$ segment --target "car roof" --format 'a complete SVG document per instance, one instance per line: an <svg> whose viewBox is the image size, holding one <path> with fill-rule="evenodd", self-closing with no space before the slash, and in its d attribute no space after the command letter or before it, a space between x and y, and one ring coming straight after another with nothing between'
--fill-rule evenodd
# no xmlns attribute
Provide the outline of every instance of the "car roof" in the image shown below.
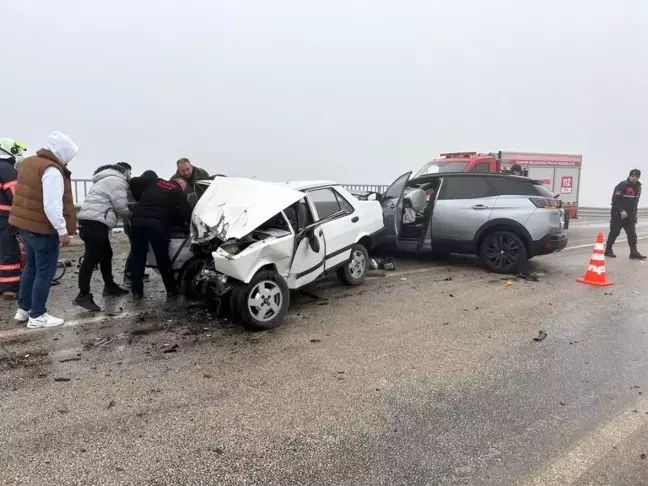
<svg viewBox="0 0 648 486"><path fill-rule="evenodd" d="M535 183L541 182L540 181L526 177L509 174L495 173L476 173L456 172L446 172L444 173L439 173L424 175L409 180L408 183L415 182L421 182L432 181L440 178L455 177L463 178L480 177L494 178L513 179L529 180Z"/></svg>
<svg viewBox="0 0 648 486"><path fill-rule="evenodd" d="M328 187L338 185L338 183L331 181L286 181L284 182L279 182L276 184L284 185L294 190L302 191L320 187Z"/></svg>

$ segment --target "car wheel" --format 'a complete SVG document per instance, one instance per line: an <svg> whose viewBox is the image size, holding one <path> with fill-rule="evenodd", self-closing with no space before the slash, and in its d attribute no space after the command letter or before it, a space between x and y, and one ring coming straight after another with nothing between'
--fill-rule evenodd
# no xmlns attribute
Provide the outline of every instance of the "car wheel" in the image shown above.
<svg viewBox="0 0 648 486"><path fill-rule="evenodd" d="M510 231L495 231L485 236L480 247L480 256L485 265L492 271L498 273L516 273L528 260L526 248L522 240L514 233Z"/></svg>
<svg viewBox="0 0 648 486"><path fill-rule="evenodd" d="M369 266L369 258L367 250L363 245L356 244L351 247L351 257L350 261L338 270L338 276L343 283L354 286L363 284L367 274Z"/></svg>
<svg viewBox="0 0 648 486"><path fill-rule="evenodd" d="M199 288L197 288L194 281L196 277L202 270L205 264L205 261L201 259L194 259L187 264L180 275L178 284L181 294L188 300L199 300L204 297Z"/></svg>
<svg viewBox="0 0 648 486"><path fill-rule="evenodd" d="M249 284L239 286L233 290L232 299L232 314L241 319L244 327L251 331L261 331L271 329L280 325L286 315L290 300L290 292L286 282L275 270L262 270L256 274Z"/></svg>

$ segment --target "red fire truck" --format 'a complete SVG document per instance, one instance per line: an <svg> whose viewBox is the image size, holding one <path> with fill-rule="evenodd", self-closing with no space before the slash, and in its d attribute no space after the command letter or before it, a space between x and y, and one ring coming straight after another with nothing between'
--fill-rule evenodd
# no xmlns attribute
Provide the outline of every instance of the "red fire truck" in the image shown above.
<svg viewBox="0 0 648 486"><path fill-rule="evenodd" d="M543 181L544 185L557 194L563 202L563 206L569 213L571 218L577 218L578 200L581 176L582 155L515 152L500 151L495 153L460 152L440 154L440 158L435 159L428 163L417 173L415 177L433 173L446 172L486 172L490 173L509 172L512 165L517 164L523 168L523 174L531 178Z"/></svg>

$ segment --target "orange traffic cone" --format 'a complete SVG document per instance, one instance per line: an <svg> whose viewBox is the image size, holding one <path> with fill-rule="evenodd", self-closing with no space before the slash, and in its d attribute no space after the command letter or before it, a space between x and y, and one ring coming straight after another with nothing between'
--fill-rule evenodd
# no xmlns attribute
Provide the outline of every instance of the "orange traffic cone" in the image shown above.
<svg viewBox="0 0 648 486"><path fill-rule="evenodd" d="M614 284L607 279L606 273L604 252L605 254L605 247L604 236L602 232L599 232L588 267L585 273L584 277L577 279L578 282L596 286L609 286Z"/></svg>

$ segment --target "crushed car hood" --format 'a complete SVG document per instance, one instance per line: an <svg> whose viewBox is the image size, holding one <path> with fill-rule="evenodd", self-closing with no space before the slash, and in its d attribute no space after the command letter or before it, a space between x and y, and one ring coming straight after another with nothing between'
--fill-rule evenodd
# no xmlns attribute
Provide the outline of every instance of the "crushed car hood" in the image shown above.
<svg viewBox="0 0 648 486"><path fill-rule="evenodd" d="M219 177L213 180L194 208L192 219L192 237L197 240L209 237L216 237L223 241L241 238L254 230L284 209L306 196L301 192L284 187L274 183L242 178L223 178Z"/></svg>

